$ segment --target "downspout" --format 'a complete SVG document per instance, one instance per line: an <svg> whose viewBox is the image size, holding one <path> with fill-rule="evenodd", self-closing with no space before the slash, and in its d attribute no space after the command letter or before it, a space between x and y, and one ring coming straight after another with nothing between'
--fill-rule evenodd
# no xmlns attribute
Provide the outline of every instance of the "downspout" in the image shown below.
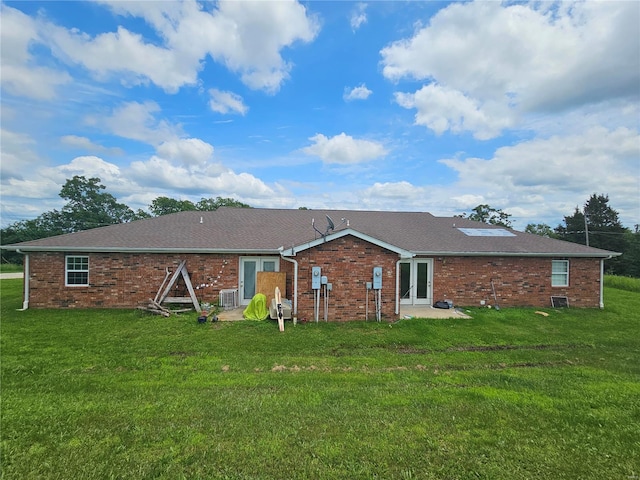
<svg viewBox="0 0 640 480"><path fill-rule="evenodd" d="M400 264L402 260L402 258L401 258L397 260L396 265L396 279L395 302L395 315L399 315L400 312L399 307L400 297L399 299L400 293Z"/></svg>
<svg viewBox="0 0 640 480"><path fill-rule="evenodd" d="M606 258L602 258L600 261L600 301L599 306L602 310L604 307L604 264L605 260L613 258L610 256Z"/></svg>
<svg viewBox="0 0 640 480"><path fill-rule="evenodd" d="M30 276L29 269L29 255L17 249L16 252L20 254L24 255L24 261L23 263L24 269L23 277L24 289L23 308L17 311L24 311L28 309L29 303L29 280Z"/></svg>
<svg viewBox="0 0 640 480"><path fill-rule="evenodd" d="M281 258L284 260L294 264L294 274L293 291L294 289L293 296L293 310L292 315L294 324L298 323L297 322L297 304L298 282L298 264L297 260L290 258L284 256L282 250L280 253Z"/></svg>

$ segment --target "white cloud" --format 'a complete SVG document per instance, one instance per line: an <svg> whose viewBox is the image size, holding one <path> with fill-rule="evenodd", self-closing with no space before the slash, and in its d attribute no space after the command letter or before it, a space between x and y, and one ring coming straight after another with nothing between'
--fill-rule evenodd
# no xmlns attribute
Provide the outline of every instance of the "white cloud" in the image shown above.
<svg viewBox="0 0 640 480"><path fill-rule="evenodd" d="M482 140L492 138L498 135L503 128L508 127L511 123L507 115L490 115L474 100L455 90L435 84L431 84L423 87L413 94L399 92L395 94L395 99L400 106L409 109L416 108L415 123L419 125L424 125L439 135L447 131L458 133L466 131L473 132L475 137Z"/></svg>
<svg viewBox="0 0 640 480"><path fill-rule="evenodd" d="M110 116L92 116L85 119L88 124L98 126L113 134L121 137L135 140L154 145L158 145L164 142L177 140L182 134L182 128L178 125L174 125L165 120L158 120L155 115L161 110L159 105L152 101L141 103L133 101L121 105L113 110Z"/></svg>
<svg viewBox="0 0 640 480"><path fill-rule="evenodd" d="M2 47L0 62L2 73L0 77L3 89L12 94L43 100L49 100L55 97L57 88L70 82L71 78L66 72L58 71L48 67L34 65L34 57L29 51L31 46L42 41L39 36L36 22L22 12L2 4L0 5L2 25L0 29L0 43Z"/></svg>
<svg viewBox="0 0 640 480"><path fill-rule="evenodd" d="M144 162L138 161L132 163L128 173L141 186L159 191L176 191L187 192L195 196L231 196L244 199L265 198L273 197L276 193L261 180L248 173L236 173L218 163L197 166L177 165L163 158L154 156L149 160Z"/></svg>
<svg viewBox="0 0 640 480"><path fill-rule="evenodd" d="M50 176L62 184L68 179L76 175L100 178L103 185L105 184L111 187L116 183L121 182L121 174L120 169L117 165L105 161L101 158L96 156L80 156L73 159L70 163L45 169L44 175Z"/></svg>
<svg viewBox="0 0 640 480"><path fill-rule="evenodd" d="M42 29L54 52L58 57L68 62L82 65L100 78L120 75L124 84L138 84L150 81L172 94L182 86L195 84L206 57L210 56L241 76L243 82L251 88L275 93L288 77L291 66L281 55L281 50L292 46L297 42L311 42L319 31L317 20L307 14L306 7L296 2L222 2L209 10L194 1L179 2L107 2L116 13L142 18L154 29L160 38L158 44L121 26L114 32L103 33L93 37L77 30L46 24Z"/></svg>
<svg viewBox="0 0 640 480"><path fill-rule="evenodd" d="M356 139L347 135L344 132L331 138L321 134L317 134L309 139L315 143L302 149L303 153L320 157L324 163L333 164L352 164L370 161L385 156L387 151L382 144L368 140Z"/></svg>
<svg viewBox="0 0 640 480"><path fill-rule="evenodd" d="M73 29L69 30L65 28L49 25L47 33L52 42L53 53L65 61L82 65L89 70L100 80L107 80L116 73L124 85L146 84L150 81L170 92L174 93L183 85L195 84L197 77L197 65L193 66L189 60L164 47L147 43L140 34L132 32L120 26L116 32L102 33L93 38L86 34Z"/></svg>
<svg viewBox="0 0 640 480"><path fill-rule="evenodd" d="M243 103L242 97L232 92L225 91L221 91L217 89L209 89L210 99L209 105L212 111L223 114L232 113L237 113L241 115L245 115L249 108Z"/></svg>
<svg viewBox="0 0 640 480"><path fill-rule="evenodd" d="M343 97L345 101L360 100L364 100L368 98L373 92L367 88L364 83L359 86L352 88L346 87Z"/></svg>
<svg viewBox="0 0 640 480"><path fill-rule="evenodd" d="M407 181L401 181L397 182L376 182L370 187L364 189L361 193L365 196L382 200L384 203L390 200L399 201L407 201L411 202L415 199L421 197L425 194L425 188L415 186Z"/></svg>
<svg viewBox="0 0 640 480"><path fill-rule="evenodd" d="M358 3L353 9L351 13L350 22L353 31L358 29L367 22L367 17L366 13L367 3Z"/></svg>
<svg viewBox="0 0 640 480"><path fill-rule="evenodd" d="M463 124L482 137L498 135L496 129L509 126L522 115L538 112L554 112L603 103L622 98L638 100L640 79L640 42L634 41L639 35L638 9L636 2L579 2L512 4L502 4L498 2L473 2L451 5L439 11L426 26L418 29L412 37L395 42L381 50L384 75L391 80L412 79L424 80L445 91L447 97L465 99L476 108L462 108L459 113L472 116L470 122L464 117ZM428 111L426 105L414 102L418 116L429 117L428 127L455 126L460 122L451 122L451 117L441 110ZM486 120L478 123L477 112L482 112Z"/></svg>
<svg viewBox="0 0 640 480"><path fill-rule="evenodd" d="M83 136L73 135L66 135L60 138L60 142L67 147L75 149L80 149L95 153L102 153L114 155L121 155L124 153L122 149L118 147L109 148L91 141L89 138Z"/></svg>
<svg viewBox="0 0 640 480"><path fill-rule="evenodd" d="M197 138L191 138L165 142L158 146L157 153L159 157L172 161L176 161L186 166L205 165L212 160L214 150L213 146Z"/></svg>
<svg viewBox="0 0 640 480"><path fill-rule="evenodd" d="M44 162L37 154L34 150L36 146L36 141L29 135L1 128L0 133L1 158L0 167L0 179L4 185L10 179L17 179L21 180L30 176L31 173L44 164ZM8 193L3 187L3 196Z"/></svg>

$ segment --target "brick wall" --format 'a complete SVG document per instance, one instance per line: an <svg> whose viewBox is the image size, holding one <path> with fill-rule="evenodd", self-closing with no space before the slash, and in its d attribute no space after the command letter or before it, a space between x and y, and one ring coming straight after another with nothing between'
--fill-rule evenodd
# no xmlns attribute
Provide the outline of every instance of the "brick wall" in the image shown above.
<svg viewBox="0 0 640 480"><path fill-rule="evenodd" d="M381 317L393 320L395 309L395 266L398 259L397 254L352 236L345 236L301 252L295 258L299 263L298 298L298 318L314 321L314 292L311 285L312 267L319 266L322 274L332 285L332 290L329 294L328 320L332 321L365 320L367 295L369 295L369 320L375 320L374 292L366 290L366 282L372 282L374 266L379 266L383 269ZM319 317L323 322L324 314L324 303L321 298Z"/></svg>
<svg viewBox="0 0 640 480"><path fill-rule="evenodd" d="M29 306L33 308L89 308L93 307L130 308L146 303L155 297L165 277L167 267L173 273L183 260L187 260L186 266L197 297L199 301L217 302L219 290L229 288L238 288L238 279L239 259L237 255L197 254L181 255L161 254L146 254L90 253L89 258L89 286L65 286L65 253L30 253L30 299ZM189 296L181 277L170 296Z"/></svg>
<svg viewBox="0 0 640 480"><path fill-rule="evenodd" d="M551 258L476 257L435 257L434 262L434 283L433 288L434 300L451 299L457 305L474 306L479 305L482 299L493 305L493 294L490 281L493 280L499 304L503 306L551 306L550 296L567 296L571 307L598 307L600 302L600 259L569 258L569 287L551 287Z"/></svg>
<svg viewBox="0 0 640 480"><path fill-rule="evenodd" d="M238 287L239 269L239 256L216 254L90 254L89 286L65 287L65 253L30 253L30 308L133 308L154 298L164 278L167 266L173 273L182 260L187 260L187 267L199 301L217 302L219 290ZM551 287L551 259L496 257L434 257L433 262L433 300L452 299L456 305L478 305L482 299L492 303L491 278L494 282L500 306L550 306L550 295L568 296L571 307L599 307L599 259L570 259L570 287ZM395 318L396 254L352 236L346 236L298 253L295 258L299 266L298 291L298 319L314 320L314 292L311 287L311 268L318 265L333 287L329 295L329 321L365 320L367 296L369 300L369 320L375 320L374 291L366 291L366 282L371 282L374 265L383 268L382 317L390 320ZM286 297L293 300L293 264L281 260L279 269L287 273ZM179 283L174 296L188 296L184 286ZM321 299L320 322L324 315Z"/></svg>

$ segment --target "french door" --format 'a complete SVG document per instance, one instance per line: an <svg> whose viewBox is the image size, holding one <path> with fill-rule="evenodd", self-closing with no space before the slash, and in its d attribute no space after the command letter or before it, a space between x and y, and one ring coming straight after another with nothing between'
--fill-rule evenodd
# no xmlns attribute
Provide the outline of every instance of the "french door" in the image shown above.
<svg viewBox="0 0 640 480"><path fill-rule="evenodd" d="M433 302L432 283L433 277L433 259L412 259L412 260L400 263L400 303L403 305L431 305Z"/></svg>
<svg viewBox="0 0 640 480"><path fill-rule="evenodd" d="M279 271L279 257L240 257L239 300L241 305L248 305L250 301L256 294L257 278L257 274L262 271L269 272L275 272Z"/></svg>

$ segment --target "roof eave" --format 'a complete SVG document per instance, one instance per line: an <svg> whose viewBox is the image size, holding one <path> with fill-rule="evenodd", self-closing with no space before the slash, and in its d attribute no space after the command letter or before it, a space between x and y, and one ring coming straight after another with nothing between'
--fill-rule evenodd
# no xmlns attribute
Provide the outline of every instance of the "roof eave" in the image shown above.
<svg viewBox="0 0 640 480"><path fill-rule="evenodd" d="M2 246L8 250L27 253L34 252L66 252L89 253L178 253L191 254L204 253L227 254L268 254L275 255L279 254L278 248L270 249L240 249L218 248L166 248L110 247L84 247L62 246L42 247L44 246L21 246L9 248Z"/></svg>
<svg viewBox="0 0 640 480"><path fill-rule="evenodd" d="M465 256L494 257L498 256L507 257L546 257L551 258L560 257L583 258L609 258L622 255L621 253L615 252L602 252L588 253L566 252L501 252L497 251L493 252L471 252L427 251L422 251L420 252L415 252L415 256Z"/></svg>

